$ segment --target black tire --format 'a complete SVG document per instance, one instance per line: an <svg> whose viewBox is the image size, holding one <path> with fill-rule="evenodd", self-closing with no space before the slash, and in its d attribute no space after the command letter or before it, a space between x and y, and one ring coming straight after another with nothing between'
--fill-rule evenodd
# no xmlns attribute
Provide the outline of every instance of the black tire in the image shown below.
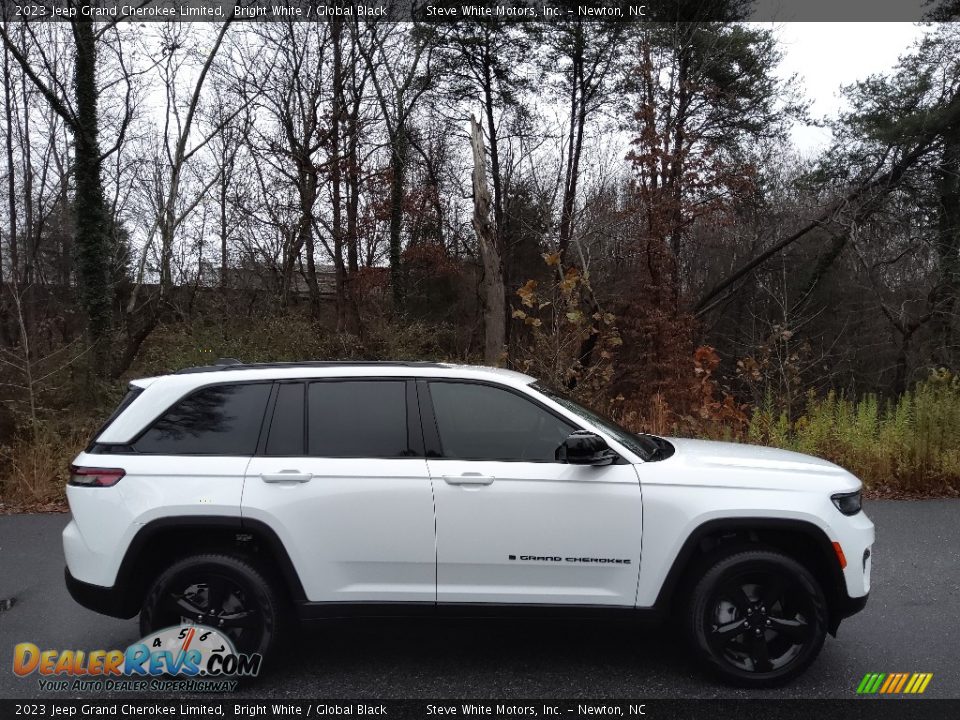
<svg viewBox="0 0 960 720"><path fill-rule="evenodd" d="M239 653L260 653L266 660L279 643L283 624L284 606L281 596L259 569L244 559L226 554L203 554L182 559L167 568L153 583L147 591L140 615L140 633L144 636L169 626L180 625L182 617L189 617L191 621L217 628L232 640Z"/></svg>
<svg viewBox="0 0 960 720"><path fill-rule="evenodd" d="M728 682L747 687L766 687L782 684L803 672L818 655L824 643L828 620L827 603L819 583L805 567L791 558L778 552L765 550L747 550L726 555L709 567L694 587L686 618L687 629L697 654L712 671Z"/></svg>

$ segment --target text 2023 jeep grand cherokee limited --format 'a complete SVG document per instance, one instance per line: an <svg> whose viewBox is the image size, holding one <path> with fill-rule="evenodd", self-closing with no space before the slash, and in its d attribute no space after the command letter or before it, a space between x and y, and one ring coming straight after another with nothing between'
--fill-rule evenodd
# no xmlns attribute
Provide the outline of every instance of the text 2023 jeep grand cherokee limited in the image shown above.
<svg viewBox="0 0 960 720"><path fill-rule="evenodd" d="M874 526L861 510L859 480L827 461L777 449L632 434L518 372L434 363L316 363L249 365L225 359L216 365L133 382L126 398L87 449L75 458L67 493L73 517L63 534L68 588L77 602L102 613L129 619L139 612L142 634L186 622L225 630L241 652L267 653L294 620L350 615L549 612L678 615L698 654L726 679L753 686L781 682L805 669L843 619L864 607L869 589Z"/></svg>

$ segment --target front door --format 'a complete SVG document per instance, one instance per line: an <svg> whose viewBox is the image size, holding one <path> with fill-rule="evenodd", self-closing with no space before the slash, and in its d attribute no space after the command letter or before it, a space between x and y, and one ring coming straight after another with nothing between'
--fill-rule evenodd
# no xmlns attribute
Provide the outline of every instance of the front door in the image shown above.
<svg viewBox="0 0 960 720"><path fill-rule="evenodd" d="M434 503L423 450L413 382L402 379L338 379L278 383L260 452L249 465L244 484L243 517L264 521L277 530L301 579L308 601L330 603L412 602L435 603Z"/></svg>
<svg viewBox="0 0 960 720"><path fill-rule="evenodd" d="M526 394L514 389L476 382L433 380L420 382L429 471L433 482L437 519L437 598L439 603L544 604L634 606L641 551L641 490L634 466L626 463L598 467L572 465L556 461L556 449L571 432L579 428Z"/></svg>

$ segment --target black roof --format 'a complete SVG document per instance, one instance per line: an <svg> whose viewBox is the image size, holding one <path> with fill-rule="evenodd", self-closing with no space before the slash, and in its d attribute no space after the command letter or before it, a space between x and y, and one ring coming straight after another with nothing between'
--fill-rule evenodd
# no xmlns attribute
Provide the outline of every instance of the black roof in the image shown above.
<svg viewBox="0 0 960 720"><path fill-rule="evenodd" d="M233 358L220 358L213 365L190 367L178 370L174 375L224 371L228 370L273 369L327 367L345 366L350 367L363 366L386 367L412 367L443 368L449 366L443 363L428 361L387 361L353 360L307 361L297 362L245 363Z"/></svg>

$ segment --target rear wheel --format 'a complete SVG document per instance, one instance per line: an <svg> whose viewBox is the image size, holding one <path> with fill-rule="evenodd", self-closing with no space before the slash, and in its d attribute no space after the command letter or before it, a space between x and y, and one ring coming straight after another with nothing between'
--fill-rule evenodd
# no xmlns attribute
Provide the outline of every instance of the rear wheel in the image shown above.
<svg viewBox="0 0 960 720"><path fill-rule="evenodd" d="M707 665L725 679L746 686L766 686L780 684L802 673L820 652L825 638L827 623L827 604L821 588L810 572L795 560L774 551L752 550L732 554L721 559L708 569L694 588L687 617L688 629L697 652Z"/></svg>
<svg viewBox="0 0 960 720"><path fill-rule="evenodd" d="M268 654L277 644L282 622L282 606L280 598L260 570L245 560L231 555L210 554L189 557L175 563L160 575L147 592L140 616L140 630L143 637L166 627L187 624L203 625L214 628L230 638L238 652Z"/></svg>

